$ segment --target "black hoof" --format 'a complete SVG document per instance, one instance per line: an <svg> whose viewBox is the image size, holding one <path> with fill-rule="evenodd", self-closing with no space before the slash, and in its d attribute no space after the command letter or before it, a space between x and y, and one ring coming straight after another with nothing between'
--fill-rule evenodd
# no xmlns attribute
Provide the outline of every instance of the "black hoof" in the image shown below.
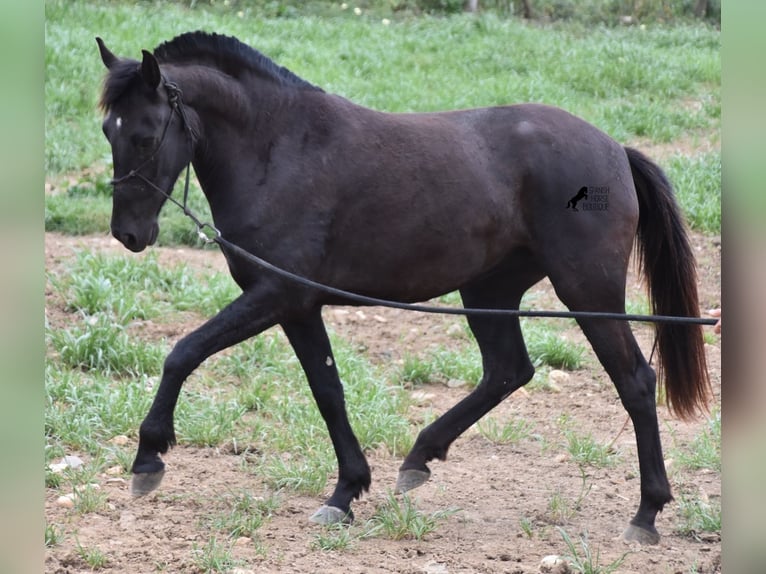
<svg viewBox="0 0 766 574"><path fill-rule="evenodd" d="M135 497L144 496L157 488L160 484L166 471L163 469L159 471L144 473L137 473L133 475L131 486L131 494Z"/></svg>
<svg viewBox="0 0 766 574"><path fill-rule="evenodd" d="M404 493L421 485L428 481L430 477L430 472L416 469L408 469L404 470L400 470L395 488L395 493Z"/></svg>
<svg viewBox="0 0 766 574"><path fill-rule="evenodd" d="M339 508L331 506L323 505L309 518L309 521L322 525L345 524L351 524L353 521L353 514L351 511L345 512Z"/></svg>
<svg viewBox="0 0 766 574"><path fill-rule="evenodd" d="M651 530L640 527L633 524L630 524L622 535L623 539L629 542L637 542L642 545L656 545L660 540L660 535L655 528L652 527Z"/></svg>

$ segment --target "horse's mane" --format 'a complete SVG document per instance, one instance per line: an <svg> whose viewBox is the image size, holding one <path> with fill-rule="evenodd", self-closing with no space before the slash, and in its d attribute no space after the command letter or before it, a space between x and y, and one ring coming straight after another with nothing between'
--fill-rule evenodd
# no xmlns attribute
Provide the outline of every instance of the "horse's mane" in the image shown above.
<svg viewBox="0 0 766 574"><path fill-rule="evenodd" d="M182 34L169 41L162 43L154 49L153 54L161 64L196 64L207 65L235 78L239 78L248 73L253 73L262 78L273 81L281 85L294 87L299 89L322 90L283 67L278 65L258 51L233 37L199 31ZM134 59L120 59L112 66L105 81L99 106L106 111L133 82L138 79L140 64Z"/></svg>

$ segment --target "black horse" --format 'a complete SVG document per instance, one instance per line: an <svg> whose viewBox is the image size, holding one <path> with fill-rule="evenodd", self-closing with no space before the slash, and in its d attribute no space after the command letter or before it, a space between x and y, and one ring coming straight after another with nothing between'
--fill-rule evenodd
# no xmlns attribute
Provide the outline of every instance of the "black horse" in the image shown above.
<svg viewBox="0 0 766 574"><path fill-rule="evenodd" d="M157 240L158 215L182 170L191 162L211 208L215 226L228 241L280 267L322 283L369 296L415 303L458 289L466 307L516 309L524 292L546 276L569 309L623 313L627 267L635 239L655 314L699 316L694 258L671 186L659 168L638 151L622 146L593 126L555 107L528 104L438 113L391 114L370 110L313 86L234 38L194 31L143 53L142 61L115 57L98 38L101 58L108 70L100 102L105 114L103 130L112 147L114 170L111 233L131 251L139 252ZM231 274L244 293L201 327L179 341L166 359L157 395L140 429L132 489L142 495L159 486L165 467L160 455L175 443L173 414L183 381L206 357L279 324L283 328L303 368L334 445L340 472L333 494L311 518L320 524L352 520L351 502L370 487L371 471L347 418L342 388L320 312L324 305L349 303L344 298L294 283L254 264L235 250L223 248ZM645 543L657 543L656 515L672 497L663 462L655 403L656 378L625 322L596 318L578 322L613 382L635 427L641 478L640 505L624 536ZM468 320L482 353L484 374L478 387L421 432L400 469L398 489L405 492L429 479L428 460L445 458L454 439L534 375L516 316L472 316ZM671 407L680 417L690 417L707 404L709 385L700 326L664 324L657 328L659 362ZM591 184L609 187L609 212L575 212L561 208L572 190Z"/></svg>

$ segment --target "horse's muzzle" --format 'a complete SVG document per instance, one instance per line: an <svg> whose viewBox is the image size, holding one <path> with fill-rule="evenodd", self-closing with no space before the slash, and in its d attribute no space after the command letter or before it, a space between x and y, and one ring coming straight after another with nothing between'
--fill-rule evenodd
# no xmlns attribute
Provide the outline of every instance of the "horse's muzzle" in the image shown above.
<svg viewBox="0 0 766 574"><path fill-rule="evenodd" d="M142 234L138 232L133 232L112 226L112 235L128 249L133 252L137 253L143 251L146 247L155 243L157 239L159 231L159 225L156 223L151 226L148 234Z"/></svg>

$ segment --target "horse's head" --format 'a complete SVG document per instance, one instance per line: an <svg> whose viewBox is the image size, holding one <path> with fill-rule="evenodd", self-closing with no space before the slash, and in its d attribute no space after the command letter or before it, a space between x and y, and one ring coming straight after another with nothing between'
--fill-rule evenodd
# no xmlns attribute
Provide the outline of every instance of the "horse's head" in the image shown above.
<svg viewBox="0 0 766 574"><path fill-rule="evenodd" d="M113 204L111 224L111 233L130 250L138 253L156 241L159 229L158 222L159 213L181 171L192 159L191 131L180 103L180 90L163 76L158 61L150 52L143 51L143 62L117 57L109 51L101 39L97 40L102 60L108 70L100 105L106 111L102 129L111 146L113 161Z"/></svg>

